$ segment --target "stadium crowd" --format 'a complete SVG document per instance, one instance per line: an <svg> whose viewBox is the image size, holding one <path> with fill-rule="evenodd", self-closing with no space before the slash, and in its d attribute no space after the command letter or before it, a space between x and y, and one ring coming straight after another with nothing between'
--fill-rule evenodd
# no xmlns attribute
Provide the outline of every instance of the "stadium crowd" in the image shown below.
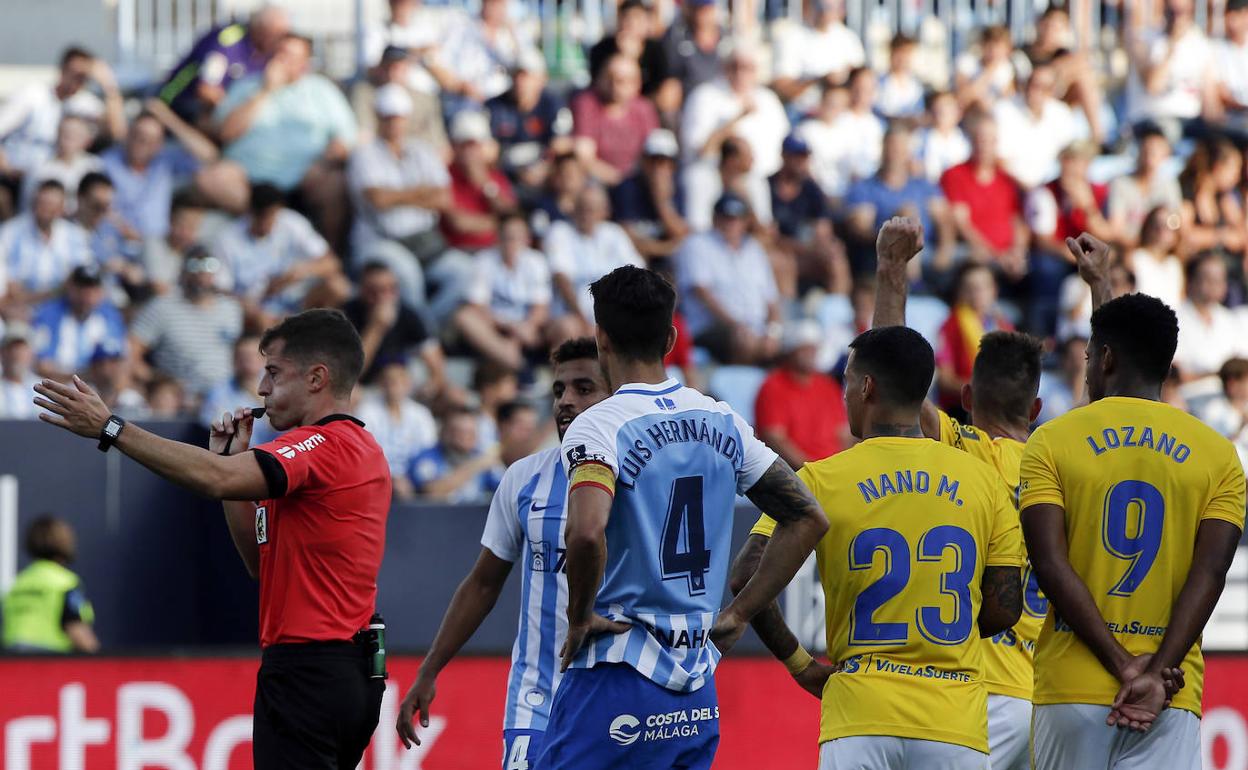
<svg viewBox="0 0 1248 770"><path fill-rule="evenodd" d="M795 467L838 451L849 439L837 380L850 339L871 325L877 227L893 214L920 217L928 245L913 272L909 322L936 347L938 401L956 414L982 334L993 329L1021 328L1047 340L1051 365L1042 382L1043 421L1080 404L1091 299L1066 255L1065 238L1086 231L1115 245L1115 293L1151 293L1177 308L1182 330L1168 397L1234 439L1248 460L1248 225L1243 148L1248 141L1248 0L1227 0L1223 38L1198 27L1190 0L1159 0L1155 23L1130 18L1115 51L1077 47L1069 13L1057 4L1040 15L1031 39L1017 46L1005 27L988 27L943 69L919 41L899 34L883 46L866 46L846 25L841 0L807 0L802 21L777 20L756 35L734 36L717 2L685 0L667 26L644 0L621 0L613 30L586 50L590 83L579 89L547 73L548 59L502 0L482 0L479 15L414 0L390 0L388 18L366 31L367 73L343 86L315 72L313 47L276 5L206 33L151 92L123 95L107 63L76 47L63 52L57 82L18 89L0 105L0 418L34 418L30 387L36 378L82 375L125 418L162 419L196 415L205 423L243 404L258 404L258 334L285 315L309 306L341 307L361 333L368 363L357 410L387 452L398 495L459 502L486 499L504 468L551 437L540 402L550 347L593 330L588 284L621 264L646 265L670 275L679 292L678 343L667 363L688 383L708 389L754 419L761 437Z"/></svg>

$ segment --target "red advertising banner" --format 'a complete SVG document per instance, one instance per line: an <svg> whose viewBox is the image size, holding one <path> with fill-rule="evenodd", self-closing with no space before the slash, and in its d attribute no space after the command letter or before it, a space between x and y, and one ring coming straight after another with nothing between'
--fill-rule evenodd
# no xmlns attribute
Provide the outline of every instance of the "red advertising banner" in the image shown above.
<svg viewBox="0 0 1248 770"><path fill-rule="evenodd" d="M6 770L245 770L250 767L251 706L257 662L249 659L213 658L187 659L8 659L0 660L0 750ZM504 659L463 659L452 663L440 678L433 719L421 747L405 752L393 729L400 697L415 676L418 658L394 658L378 731L361 766L363 770L478 770L501 767L501 720L508 662ZM725 659L717 678L721 710L721 745L715 766L726 770L786 770L815 767L818 712L815 700L798 689L779 666L763 659ZM1205 717L1202 727L1206 770L1248 770L1248 657L1211 657L1206 674Z"/></svg>

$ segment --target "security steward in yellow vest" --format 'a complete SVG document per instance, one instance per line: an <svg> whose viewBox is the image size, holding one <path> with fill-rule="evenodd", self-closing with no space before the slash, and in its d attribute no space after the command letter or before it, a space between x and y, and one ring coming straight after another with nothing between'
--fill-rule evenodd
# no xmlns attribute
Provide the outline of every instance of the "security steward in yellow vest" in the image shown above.
<svg viewBox="0 0 1248 770"><path fill-rule="evenodd" d="M27 533L26 548L34 561L18 575L0 607L3 624L3 648L10 652L51 653L96 652L99 644L92 627L94 616L93 609L82 590L79 577L67 567L76 555L76 540L73 530L67 522L51 516L42 516L33 523Z"/></svg>

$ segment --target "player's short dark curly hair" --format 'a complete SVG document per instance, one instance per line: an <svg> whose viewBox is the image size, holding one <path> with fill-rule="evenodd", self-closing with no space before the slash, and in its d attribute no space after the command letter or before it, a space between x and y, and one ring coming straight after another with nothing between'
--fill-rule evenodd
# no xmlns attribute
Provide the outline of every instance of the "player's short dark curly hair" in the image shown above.
<svg viewBox="0 0 1248 770"><path fill-rule="evenodd" d="M557 365L576 360L590 359L597 360L598 356L597 344L595 339L587 336L566 340L551 352L551 365Z"/></svg>
<svg viewBox="0 0 1248 770"><path fill-rule="evenodd" d="M623 358L638 361L660 361L667 352L667 341L672 326L676 297L674 287L657 272L632 266L623 266L592 283L589 289L594 299L595 321L611 342L615 353Z"/></svg>
<svg viewBox="0 0 1248 770"><path fill-rule="evenodd" d="M973 392L977 410L987 410L994 416L1009 419L1029 418L1031 407L1038 393L1043 345L1040 340L1022 332L992 331L981 339L979 351L973 366L972 377Z"/></svg>
<svg viewBox="0 0 1248 770"><path fill-rule="evenodd" d="M882 400L893 405L918 405L925 399L932 382L935 368L933 347L917 332L904 326L889 326L871 329L859 335L849 346L854 354L854 367L873 377Z"/></svg>
<svg viewBox="0 0 1248 770"><path fill-rule="evenodd" d="M1168 375L1177 345L1179 325L1174 310L1157 298L1143 294L1136 293L1122 296L1105 303L1093 313L1091 320L1092 333L1090 347L1108 346L1119 363L1133 374L1151 383L1162 383Z"/></svg>
<svg viewBox="0 0 1248 770"><path fill-rule="evenodd" d="M302 364L324 363L329 370L333 393L340 398L349 397L363 370L364 354L360 337L355 328L342 312L336 309L316 308L289 316L277 325L265 331L260 341L260 351L269 351L273 343L280 340L284 343L282 355Z"/></svg>

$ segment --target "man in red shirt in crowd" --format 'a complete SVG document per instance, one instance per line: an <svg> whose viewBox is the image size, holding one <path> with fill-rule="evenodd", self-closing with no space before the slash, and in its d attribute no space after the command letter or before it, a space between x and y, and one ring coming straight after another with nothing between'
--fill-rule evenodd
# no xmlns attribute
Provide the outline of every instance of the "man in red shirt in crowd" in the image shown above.
<svg viewBox="0 0 1248 770"><path fill-rule="evenodd" d="M453 159L449 168L451 201L449 206L441 211L440 228L448 246L468 252L474 252L497 245L498 222L501 216L516 210L516 197L508 180L491 159L489 146L493 141L487 116L480 112L465 110L452 119L449 133L453 148Z"/></svg>
<svg viewBox="0 0 1248 770"><path fill-rule="evenodd" d="M121 451L160 476L200 494L222 500L231 535L249 573L260 580L260 630L262 653L253 717L253 761L258 770L293 767L355 769L377 725L385 679L370 666L372 649L364 638L376 605L376 581L382 561L386 522L391 500L391 478L383 452L361 422L346 413L364 361L360 337L338 310L315 309L292 316L265 332L260 345L266 364L259 390L273 429L287 432L270 442L248 450L255 414L245 407L213 424L208 449L159 437L112 414L96 392L76 376L70 385L44 380L35 386L42 420L85 437L99 439L102 452L116 445Z"/></svg>
<svg viewBox="0 0 1248 770"><path fill-rule="evenodd" d="M807 462L822 459L838 452L850 442L841 388L833 378L816 370L815 364L818 342L822 334L817 324L807 321L790 324L785 330L782 340L784 356L779 367L768 375L757 394L755 405L755 426L760 438L783 458L794 470L799 469Z"/></svg>
<svg viewBox="0 0 1248 770"><path fill-rule="evenodd" d="M591 175L605 186L614 187L636 171L642 155L644 143L650 132L659 127L658 115L652 102L641 95L642 76L637 60L625 54L616 54L608 60L592 88L582 91L572 98L570 105L573 117L573 131L576 153Z"/></svg>
<svg viewBox="0 0 1248 770"><path fill-rule="evenodd" d="M948 169L941 178L941 188L952 207L959 236L970 248L971 257L978 261L994 264L1011 284L1019 282L1027 273L1028 233L1022 215L1023 210L1021 193L1017 184L999 165L997 153L997 126L990 114L981 113L970 118L971 156L966 162Z"/></svg>

